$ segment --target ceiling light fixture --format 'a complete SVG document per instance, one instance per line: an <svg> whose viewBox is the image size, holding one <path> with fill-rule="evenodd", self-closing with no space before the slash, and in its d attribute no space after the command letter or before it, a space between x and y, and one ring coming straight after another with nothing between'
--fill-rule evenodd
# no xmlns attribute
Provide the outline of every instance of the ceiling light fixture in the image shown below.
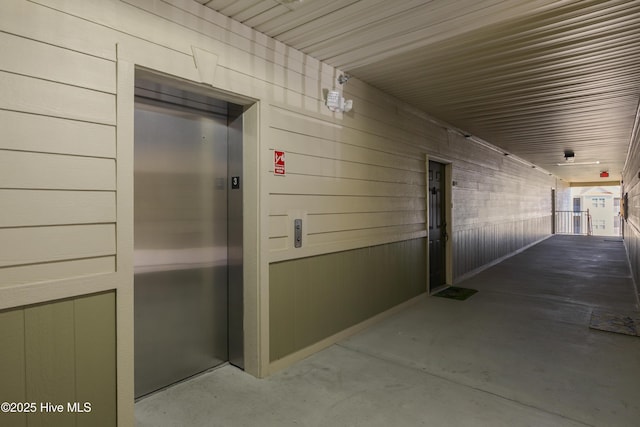
<svg viewBox="0 0 640 427"><path fill-rule="evenodd" d="M588 165L595 165L600 164L600 161L593 161L589 162L573 162L561 163L557 163L557 166L569 166Z"/></svg>
<svg viewBox="0 0 640 427"><path fill-rule="evenodd" d="M575 161L575 155L573 151L571 150L565 150L564 153L565 161L568 163L574 163Z"/></svg>

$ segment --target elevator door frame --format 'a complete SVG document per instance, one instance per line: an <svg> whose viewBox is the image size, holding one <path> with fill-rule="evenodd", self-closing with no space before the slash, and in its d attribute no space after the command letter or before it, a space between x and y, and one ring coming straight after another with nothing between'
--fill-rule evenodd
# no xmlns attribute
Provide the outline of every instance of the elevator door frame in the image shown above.
<svg viewBox="0 0 640 427"><path fill-rule="evenodd" d="M219 101L228 107L226 116L227 142L227 171L226 175L227 211L226 227L227 237L227 298L225 302L227 307L227 354L226 361L244 370L244 332L243 321L244 317L243 254L243 160L243 115L245 108L241 105L226 101L202 91L196 86L186 88L182 82L179 87L174 87L169 79L161 78L155 79L152 74L136 72L136 109L139 102L157 104L174 109L200 110L203 116L220 114L213 105L211 111L207 111L208 106L202 106L202 101L208 99ZM162 89L155 94L147 90L139 91L141 84L147 89L155 84ZM140 96L150 98L142 100ZM232 180L237 184L232 187ZM176 99L184 95L182 100Z"/></svg>

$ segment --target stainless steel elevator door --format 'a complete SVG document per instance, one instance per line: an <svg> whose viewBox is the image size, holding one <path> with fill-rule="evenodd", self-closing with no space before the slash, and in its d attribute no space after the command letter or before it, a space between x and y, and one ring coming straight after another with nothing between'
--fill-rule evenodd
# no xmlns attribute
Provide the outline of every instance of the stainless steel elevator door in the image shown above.
<svg viewBox="0 0 640 427"><path fill-rule="evenodd" d="M159 102L149 102L136 98L135 123L134 189L135 389L136 398L228 361L227 312L227 133L226 118Z"/></svg>

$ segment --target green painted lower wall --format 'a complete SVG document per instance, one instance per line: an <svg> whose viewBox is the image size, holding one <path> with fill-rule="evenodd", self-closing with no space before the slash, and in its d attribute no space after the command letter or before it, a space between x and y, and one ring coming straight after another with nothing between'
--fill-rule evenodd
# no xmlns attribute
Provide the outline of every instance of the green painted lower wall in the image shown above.
<svg viewBox="0 0 640 427"><path fill-rule="evenodd" d="M116 426L116 347L115 292L109 292L0 311L0 402L9 402L35 404L35 408L29 407L29 413L0 413L0 426L42 426L51 427ZM61 412L46 412L41 404L64 405ZM79 401L82 412L70 411L68 405ZM90 408L83 405L89 403Z"/></svg>
<svg viewBox="0 0 640 427"><path fill-rule="evenodd" d="M426 291L426 239L422 238L312 257L270 264L270 299L269 303L270 321L270 360L274 361L317 342L412 298Z"/></svg>

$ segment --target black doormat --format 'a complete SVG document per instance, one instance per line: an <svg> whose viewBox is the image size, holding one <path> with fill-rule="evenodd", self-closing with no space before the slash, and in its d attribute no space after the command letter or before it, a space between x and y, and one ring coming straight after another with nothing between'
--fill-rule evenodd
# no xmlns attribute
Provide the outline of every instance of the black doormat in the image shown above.
<svg viewBox="0 0 640 427"><path fill-rule="evenodd" d="M440 297L453 299L458 300L465 300L473 295L479 291L474 289L451 286L433 295Z"/></svg>

